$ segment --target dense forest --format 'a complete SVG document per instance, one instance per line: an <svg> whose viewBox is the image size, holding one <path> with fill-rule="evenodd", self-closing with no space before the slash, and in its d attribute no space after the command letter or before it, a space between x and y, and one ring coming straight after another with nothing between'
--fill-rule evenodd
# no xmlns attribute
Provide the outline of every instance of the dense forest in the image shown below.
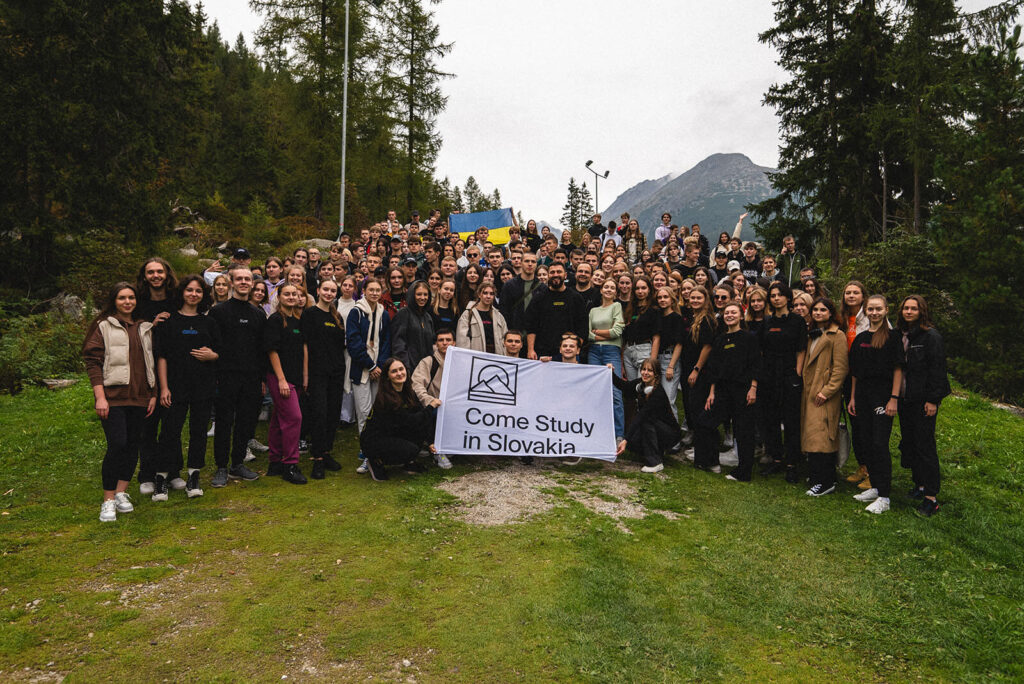
<svg viewBox="0 0 1024 684"><path fill-rule="evenodd" d="M946 341L955 377L993 396L1024 400L1024 307L1022 303L1024 248L1024 73L1020 25L1014 26L1022 1L1001 2L975 14L959 14L953 0L826 0L819 2L775 0L775 24L759 37L776 50L788 79L770 87L763 101L780 116L780 169L771 179L780 195L750 207L758 232L768 245L779 245L784 234L795 234L839 297L845 279L860 277L871 292L883 292L893 300L914 291L924 293Z"/></svg>

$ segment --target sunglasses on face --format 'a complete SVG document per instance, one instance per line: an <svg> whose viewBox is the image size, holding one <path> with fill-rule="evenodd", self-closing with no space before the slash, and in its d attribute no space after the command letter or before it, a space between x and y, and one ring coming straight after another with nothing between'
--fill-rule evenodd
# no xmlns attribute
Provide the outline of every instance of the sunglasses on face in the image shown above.
<svg viewBox="0 0 1024 684"><path fill-rule="evenodd" d="M715 295L714 299L715 298L717 300L727 300L728 298L728 296L724 295Z"/></svg>

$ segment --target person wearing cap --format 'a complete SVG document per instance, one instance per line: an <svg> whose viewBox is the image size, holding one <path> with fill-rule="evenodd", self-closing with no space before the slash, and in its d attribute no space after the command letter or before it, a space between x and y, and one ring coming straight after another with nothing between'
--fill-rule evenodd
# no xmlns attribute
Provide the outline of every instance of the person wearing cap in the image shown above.
<svg viewBox="0 0 1024 684"><path fill-rule="evenodd" d="M728 262L728 251L724 248L720 246L714 250L713 257L713 265L710 271L714 278L716 283L729 275Z"/></svg>
<svg viewBox="0 0 1024 684"><path fill-rule="evenodd" d="M244 248L237 248L232 255L231 260L226 268L220 264L219 260L215 260L203 273L204 279L207 283L211 287L219 274L237 267L249 268L252 258L248 250Z"/></svg>
<svg viewBox="0 0 1024 684"><path fill-rule="evenodd" d="M427 228L427 224L420 222L420 213L417 211L412 211L409 223L404 226L410 233L414 232L419 233Z"/></svg>
<svg viewBox="0 0 1024 684"><path fill-rule="evenodd" d="M407 284L411 284L416 279L416 275L418 264L414 258L410 257L405 257L399 264L405 278Z"/></svg>
<svg viewBox="0 0 1024 684"><path fill-rule="evenodd" d="M727 270L730 275L736 271L741 271L740 262L736 260L730 260L727 265Z"/></svg>

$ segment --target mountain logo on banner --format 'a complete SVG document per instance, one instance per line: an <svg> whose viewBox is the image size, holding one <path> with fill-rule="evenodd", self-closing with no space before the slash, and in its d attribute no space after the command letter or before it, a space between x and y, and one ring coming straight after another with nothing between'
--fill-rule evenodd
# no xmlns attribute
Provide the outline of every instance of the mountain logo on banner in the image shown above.
<svg viewBox="0 0 1024 684"><path fill-rule="evenodd" d="M492 359L474 356L471 360L471 368L468 395L469 399L480 402L515 406L517 402L518 365L513 363L503 363Z"/></svg>

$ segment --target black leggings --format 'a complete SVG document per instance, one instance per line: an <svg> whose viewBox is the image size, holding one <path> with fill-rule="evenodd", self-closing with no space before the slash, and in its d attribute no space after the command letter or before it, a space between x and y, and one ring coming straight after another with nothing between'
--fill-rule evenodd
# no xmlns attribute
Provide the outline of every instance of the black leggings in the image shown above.
<svg viewBox="0 0 1024 684"><path fill-rule="evenodd" d="M417 458L420 448L420 444L400 437L384 436L361 441L361 447L364 455L368 458L385 465L399 465L409 463Z"/></svg>
<svg viewBox="0 0 1024 684"><path fill-rule="evenodd" d="M929 417L924 414L924 402L907 402L900 400L898 410L901 425L903 458L910 466L915 487L923 488L925 496L937 496L940 488L940 471L935 436L937 415Z"/></svg>
<svg viewBox="0 0 1024 684"><path fill-rule="evenodd" d="M212 410L213 398L193 399L175 399L172 392L172 406L166 410L163 418L159 446L159 459L156 472L166 472L173 476L183 468L181 434L187 414L189 421L188 468L203 468L205 464L205 457L207 446L207 427Z"/></svg>
<svg viewBox="0 0 1024 684"><path fill-rule="evenodd" d="M159 451L158 442L158 436L165 410L163 406L158 402L152 414L144 419L139 450L138 482L153 482L160 462L162 458Z"/></svg>
<svg viewBox="0 0 1024 684"><path fill-rule="evenodd" d="M101 472L103 491L115 491L118 481L131 481L138 459L140 443L146 411L146 407L128 406L110 406L108 417L101 421L107 443L107 449L102 463Z"/></svg>
<svg viewBox="0 0 1024 684"><path fill-rule="evenodd" d="M333 449L335 437L339 422L343 391L343 374L333 376L318 376L310 378L307 396L307 405L312 438L312 454L315 459L330 455ZM307 411L303 411L303 416L307 416Z"/></svg>

